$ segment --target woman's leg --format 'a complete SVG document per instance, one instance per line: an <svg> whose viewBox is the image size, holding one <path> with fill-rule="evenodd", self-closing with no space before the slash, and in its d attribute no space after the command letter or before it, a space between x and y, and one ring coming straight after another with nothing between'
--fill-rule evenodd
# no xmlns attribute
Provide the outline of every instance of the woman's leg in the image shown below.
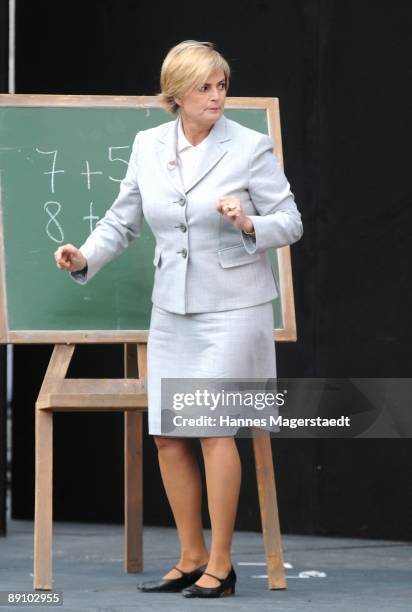
<svg viewBox="0 0 412 612"><path fill-rule="evenodd" d="M209 554L204 540L201 516L201 504L202 488L200 471L191 439L154 436L158 451L159 465L163 482L178 531L181 551L180 560L175 564L183 571L191 571L208 562ZM179 578L182 574L173 568L161 578Z"/></svg>
<svg viewBox="0 0 412 612"><path fill-rule="evenodd" d="M208 505L212 531L210 557L206 571L222 578L228 574L232 564L231 559L231 545L238 504L241 479L241 463L236 443L233 437L211 437L201 439L202 450L204 459L208 500ZM200 586L209 587L219 586L219 582L210 576L202 575L196 584Z"/></svg>

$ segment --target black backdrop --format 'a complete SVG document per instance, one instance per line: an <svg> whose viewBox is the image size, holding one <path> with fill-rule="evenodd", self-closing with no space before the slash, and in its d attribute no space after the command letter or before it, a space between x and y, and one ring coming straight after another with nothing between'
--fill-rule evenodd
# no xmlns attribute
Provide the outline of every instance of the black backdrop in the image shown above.
<svg viewBox="0 0 412 612"><path fill-rule="evenodd" d="M233 74L229 96L278 96L280 101L285 169L304 221L304 238L291 248L299 341L295 344L277 344L279 376L334 377L408 377L412 365L407 349L411 340L410 316L411 286L410 230L412 214L408 176L409 143L406 123L410 76L408 35L412 10L407 3L324 0L233 1L211 4L114 0L29 3L17 0L17 93L150 95L157 92L161 60L170 47L184 39L212 40L231 63ZM411 440L293 440L273 441L273 445L282 532L412 539L410 471L412 452ZM56 415L55 442L55 519L122 522L123 501L122 416L117 414L75 415ZM33 517L34 435L34 404L51 352L51 346L16 346L13 412L13 518ZM152 439L145 437L145 524L172 524L171 514L162 487ZM79 346L69 376L122 376L122 347ZM244 474L236 529L260 529L251 440L239 440Z"/></svg>
<svg viewBox="0 0 412 612"><path fill-rule="evenodd" d="M7 349L5 345L0 345L0 536L6 534L6 476L7 468L6 464L7 458L6 452L7 444L6 412L7 408L6 399ZM0 0L0 93L7 93L8 89L8 5Z"/></svg>

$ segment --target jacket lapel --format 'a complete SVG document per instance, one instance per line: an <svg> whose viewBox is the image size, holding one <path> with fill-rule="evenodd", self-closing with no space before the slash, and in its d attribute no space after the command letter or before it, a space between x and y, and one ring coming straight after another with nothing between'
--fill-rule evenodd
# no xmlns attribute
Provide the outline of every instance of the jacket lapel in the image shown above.
<svg viewBox="0 0 412 612"><path fill-rule="evenodd" d="M179 116L173 123L169 123L167 127L159 137L159 144L158 151L162 165L169 179L175 188L181 193L185 195L199 183L219 162L224 157L228 151L230 138L228 134L227 122L226 118L223 114L215 123L209 135L207 149L202 157L201 161L195 175L190 182L185 192L178 167L177 152L177 131Z"/></svg>
<svg viewBox="0 0 412 612"><path fill-rule="evenodd" d="M196 173L188 185L185 193L187 193L197 185L220 161L224 157L228 151L228 142L230 139L227 133L227 120L223 114L215 123L209 135L206 152L202 156L199 166L197 169Z"/></svg>
<svg viewBox="0 0 412 612"><path fill-rule="evenodd" d="M169 180L177 191L183 195L185 195L185 193L178 166L177 151L177 134L178 118L173 122L169 122L161 132L160 136L158 137L157 150L160 160L161 166Z"/></svg>

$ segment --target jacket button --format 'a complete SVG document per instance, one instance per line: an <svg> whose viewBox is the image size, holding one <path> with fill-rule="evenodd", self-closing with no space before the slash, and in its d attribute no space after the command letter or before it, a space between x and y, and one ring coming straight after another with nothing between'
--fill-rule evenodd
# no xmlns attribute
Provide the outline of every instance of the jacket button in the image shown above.
<svg viewBox="0 0 412 612"><path fill-rule="evenodd" d="M181 198L179 201L179 203L182 207L183 206L186 204L186 200L185 198Z"/></svg>
<svg viewBox="0 0 412 612"><path fill-rule="evenodd" d="M180 228L182 232L186 232L187 231L187 227L183 224L182 225L181 223Z"/></svg>
<svg viewBox="0 0 412 612"><path fill-rule="evenodd" d="M184 248L180 251L177 252L180 252L183 258L186 258L187 256L187 250L188 249Z"/></svg>

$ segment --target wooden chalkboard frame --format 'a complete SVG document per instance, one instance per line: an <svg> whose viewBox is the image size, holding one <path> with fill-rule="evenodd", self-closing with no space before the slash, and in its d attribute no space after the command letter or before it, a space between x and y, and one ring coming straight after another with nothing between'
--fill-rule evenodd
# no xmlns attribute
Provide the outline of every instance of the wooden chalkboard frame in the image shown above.
<svg viewBox="0 0 412 612"><path fill-rule="evenodd" d="M5 279L5 259L2 216L1 189L0 192L0 344L61 343L136 343L147 342L148 330L13 330L8 327L6 284ZM25 107L97 107L160 108L157 98L152 96L44 95L18 94L0 94L0 106ZM286 246L277 250L279 271L280 299L284 327L274 329L274 341L297 341L297 335L290 248ZM275 144L275 152L283 169L283 159L279 103L279 98L237 97L227 97L225 109L266 109L268 130Z"/></svg>

